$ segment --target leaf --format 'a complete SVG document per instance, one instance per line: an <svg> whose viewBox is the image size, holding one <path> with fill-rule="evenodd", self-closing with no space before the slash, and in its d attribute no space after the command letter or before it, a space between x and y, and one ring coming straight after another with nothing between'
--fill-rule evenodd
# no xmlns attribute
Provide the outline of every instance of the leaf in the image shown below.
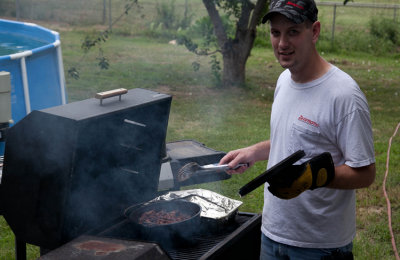
<svg viewBox="0 0 400 260"><path fill-rule="evenodd" d="M68 69L68 76L69 76L77 80L78 78L79 80L79 71L74 67L70 67L72 68Z"/></svg>
<svg viewBox="0 0 400 260"><path fill-rule="evenodd" d="M101 69L105 69L105 70L109 68L110 65L108 59L105 57L100 57L96 59L99 60L98 64Z"/></svg>
<svg viewBox="0 0 400 260"><path fill-rule="evenodd" d="M195 62L192 62L192 67L194 71L198 71L200 68L200 63L196 62L198 61L193 61Z"/></svg>

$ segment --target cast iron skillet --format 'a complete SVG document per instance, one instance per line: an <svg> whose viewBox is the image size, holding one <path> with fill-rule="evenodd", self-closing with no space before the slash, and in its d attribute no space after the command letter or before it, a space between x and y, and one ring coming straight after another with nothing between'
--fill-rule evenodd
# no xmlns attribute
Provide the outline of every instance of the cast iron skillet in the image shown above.
<svg viewBox="0 0 400 260"><path fill-rule="evenodd" d="M153 202L133 209L127 212L126 215L129 220L137 229L142 239L155 242L160 243L164 246L169 247L179 244L191 244L193 235L197 233L200 222L200 218L201 208L198 204L191 202L180 200L174 200L172 201L165 201ZM148 225L139 223L140 218L145 212L152 211L150 210L161 211L159 210L171 211L176 210L183 214L191 216L189 218L181 221L168 224Z"/></svg>

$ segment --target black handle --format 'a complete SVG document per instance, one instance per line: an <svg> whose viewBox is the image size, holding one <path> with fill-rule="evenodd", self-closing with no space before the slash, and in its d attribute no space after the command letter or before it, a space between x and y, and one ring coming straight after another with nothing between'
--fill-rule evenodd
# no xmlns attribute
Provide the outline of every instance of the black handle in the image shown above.
<svg viewBox="0 0 400 260"><path fill-rule="evenodd" d="M287 167L292 165L303 157L305 156L305 152L303 150L299 150L281 161L269 169L252 180L241 188L240 188L238 193L241 197L244 196L260 186L271 179L272 178L277 174Z"/></svg>

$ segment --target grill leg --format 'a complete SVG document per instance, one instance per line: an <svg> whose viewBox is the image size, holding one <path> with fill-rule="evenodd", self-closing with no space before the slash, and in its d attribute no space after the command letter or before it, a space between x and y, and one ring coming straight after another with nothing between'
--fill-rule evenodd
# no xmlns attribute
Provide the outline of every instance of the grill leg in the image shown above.
<svg viewBox="0 0 400 260"><path fill-rule="evenodd" d="M15 237L15 254L16 260L25 260L27 259L26 254L26 245L25 241L22 241Z"/></svg>

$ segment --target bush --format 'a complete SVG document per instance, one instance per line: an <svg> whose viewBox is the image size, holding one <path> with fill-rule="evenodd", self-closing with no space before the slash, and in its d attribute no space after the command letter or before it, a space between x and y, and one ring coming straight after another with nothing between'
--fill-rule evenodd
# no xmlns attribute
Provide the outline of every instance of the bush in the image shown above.
<svg viewBox="0 0 400 260"><path fill-rule="evenodd" d="M254 47L258 47L265 48L265 47L269 48L271 47L269 30L265 27L267 26L258 26L257 29L257 34L256 38L254 42Z"/></svg>
<svg viewBox="0 0 400 260"><path fill-rule="evenodd" d="M189 7L187 4L185 7L184 16L181 20L180 18L175 10L176 10L175 5L175 0L172 0L168 3L164 2L164 1L160 4L157 3L156 7L157 15L155 23L162 26L164 30L165 29L170 30L185 29L189 27L192 21L193 15L192 13L189 13Z"/></svg>
<svg viewBox="0 0 400 260"><path fill-rule="evenodd" d="M371 18L368 29L351 29L339 31L335 35L334 43L332 44L330 32L322 32L317 46L319 51L340 53L359 52L367 53L378 56L398 54L400 51L400 24L390 19L380 18Z"/></svg>
<svg viewBox="0 0 400 260"><path fill-rule="evenodd" d="M169 4L164 2L160 4L162 5L157 4L156 9L157 11L156 24L161 24L164 28L165 29L176 29L177 23L178 25L178 20L176 15L175 12L175 8L174 1L171 1Z"/></svg>
<svg viewBox="0 0 400 260"><path fill-rule="evenodd" d="M396 22L391 19L383 18L377 19L379 18L372 18L369 24L370 32L370 33L373 37L384 40L385 41L389 41L394 44L396 45L400 44L400 23Z"/></svg>

